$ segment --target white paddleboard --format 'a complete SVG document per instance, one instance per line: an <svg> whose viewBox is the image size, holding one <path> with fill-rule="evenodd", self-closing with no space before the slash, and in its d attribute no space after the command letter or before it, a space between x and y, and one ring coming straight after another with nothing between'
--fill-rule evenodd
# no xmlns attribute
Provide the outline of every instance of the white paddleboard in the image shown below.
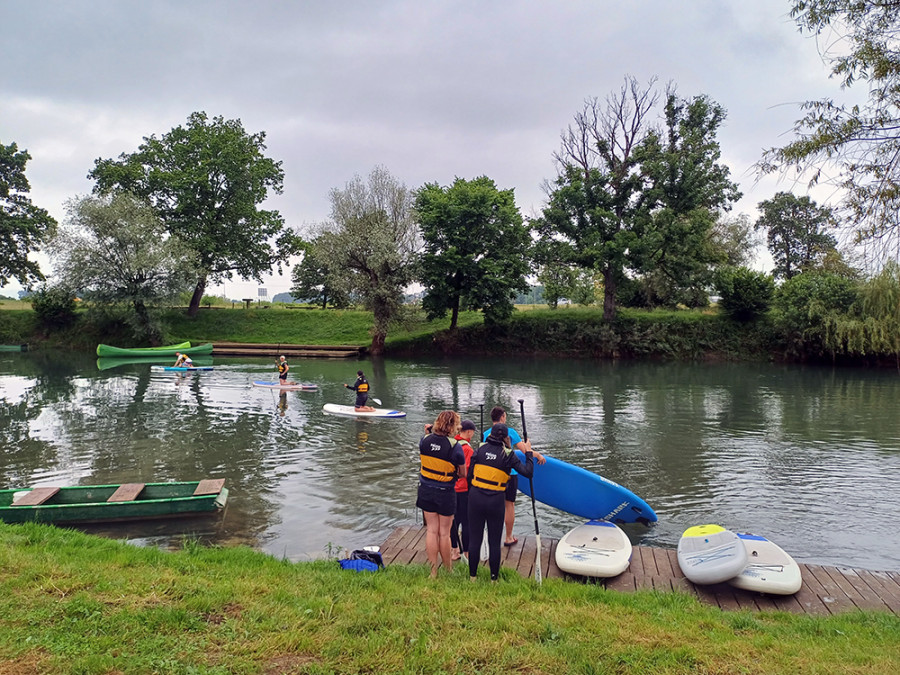
<svg viewBox="0 0 900 675"><path fill-rule="evenodd" d="M188 372L193 371L212 371L214 366L197 366L193 367L179 366L169 366L151 365L149 370L158 372L163 371Z"/></svg>
<svg viewBox="0 0 900 675"><path fill-rule="evenodd" d="M362 412L356 411L354 406L331 404L326 404L322 407L324 412L330 414L354 417L383 418L403 418L407 416L405 412L383 408L376 408L371 412Z"/></svg>
<svg viewBox="0 0 900 675"><path fill-rule="evenodd" d="M748 556L748 563L738 575L728 580L731 585L745 590L780 595L791 595L800 590L802 583L801 569L791 556L780 547L764 537L750 534L738 533L739 538L743 544Z"/></svg>
<svg viewBox="0 0 900 675"><path fill-rule="evenodd" d="M748 563L747 551L737 534L720 526L711 524L691 527L686 530L679 541L677 549L677 558L682 571L687 579L697 584L713 584L727 581L741 572Z"/></svg>
<svg viewBox="0 0 900 675"><path fill-rule="evenodd" d="M629 565L632 552L632 545L624 531L613 523L600 520L590 520L568 532L559 540L555 555L556 564L562 570L571 574L592 577L614 577L625 571Z"/></svg>
<svg viewBox="0 0 900 675"><path fill-rule="evenodd" d="M268 388L283 390L301 390L306 391L317 390L318 386L313 383L290 383L282 385L278 382L264 381L254 381L252 384L257 387Z"/></svg>

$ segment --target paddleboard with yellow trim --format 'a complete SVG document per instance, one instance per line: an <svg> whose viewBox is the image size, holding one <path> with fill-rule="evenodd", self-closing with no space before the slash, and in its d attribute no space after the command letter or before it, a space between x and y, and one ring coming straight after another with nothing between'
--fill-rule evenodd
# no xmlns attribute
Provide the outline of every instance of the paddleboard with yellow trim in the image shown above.
<svg viewBox="0 0 900 675"><path fill-rule="evenodd" d="M747 553L748 563L738 575L728 580L729 584L741 589L763 593L782 595L792 595L800 590L802 583L801 569L791 556L780 547L763 536L744 533L737 533Z"/></svg>
<svg viewBox="0 0 900 675"><path fill-rule="evenodd" d="M562 571L581 576L604 578L617 576L627 569L632 553L632 545L628 537L622 529L610 522L599 520L590 520L565 534L558 542L555 554L556 564Z"/></svg>
<svg viewBox="0 0 900 675"><path fill-rule="evenodd" d="M747 551L737 534L718 525L708 524L687 528L679 541L677 549L677 557L679 565L686 578L697 584L713 584L727 581L740 573L746 567L748 560Z"/></svg>

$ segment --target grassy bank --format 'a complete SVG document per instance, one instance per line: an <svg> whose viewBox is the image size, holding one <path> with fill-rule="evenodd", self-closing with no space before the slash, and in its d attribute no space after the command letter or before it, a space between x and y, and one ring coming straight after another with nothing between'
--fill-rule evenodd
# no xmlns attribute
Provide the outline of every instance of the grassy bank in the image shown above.
<svg viewBox="0 0 900 675"><path fill-rule="evenodd" d="M423 566L392 566L377 575L343 572L333 560L294 564L246 549L209 549L193 546L172 554L40 525L0 526L0 673L325 673L344 672L617 673L841 673L892 674L900 671L900 619L889 614L857 613L825 618L780 614L727 613L702 605L684 594L644 592L628 594L552 579L539 587L507 570L496 586L483 579L473 586L462 566L432 582Z"/></svg>
<svg viewBox="0 0 900 675"><path fill-rule="evenodd" d="M501 326L485 326L479 312L462 312L457 330L449 332L449 318L428 322L421 311L407 310L389 332L386 348L393 355L423 355L522 354L588 358L646 358L680 360L763 360L778 357L777 338L767 320L752 324L738 324L712 312L621 310L615 322L604 322L600 308L562 308L555 310L532 308L515 312L509 322ZM369 345L371 341L372 313L354 310L291 309L274 307L268 308L203 308L195 318L188 317L183 309L168 310L163 316L169 342L189 340L193 342L220 341L333 345ZM100 326L91 323L84 312L75 327L44 336L38 333L32 312L26 310L0 311L0 343L33 342L93 350L98 342L135 347L124 324L110 323Z"/></svg>

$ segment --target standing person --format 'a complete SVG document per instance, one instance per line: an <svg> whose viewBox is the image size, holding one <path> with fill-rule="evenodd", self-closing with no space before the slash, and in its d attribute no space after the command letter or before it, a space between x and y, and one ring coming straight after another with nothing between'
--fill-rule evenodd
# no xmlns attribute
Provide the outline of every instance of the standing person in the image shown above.
<svg viewBox="0 0 900 675"><path fill-rule="evenodd" d="M450 532L451 546L451 560L458 560L468 551L469 537L468 514L468 482L465 475L456 481L455 487L456 497L456 510ZM476 425L469 419L461 421L460 432L454 437L462 447L465 459L463 472L467 474L471 458L474 451L471 442L476 432Z"/></svg>
<svg viewBox="0 0 900 675"><path fill-rule="evenodd" d="M475 582L484 532L486 524L488 535L490 579L494 581L498 580L501 552L500 544L503 532L505 513L505 493L512 469L529 479L533 474L533 454L529 442L524 442L525 464L521 462L510 446L509 430L505 424L499 422L492 425L485 442L474 452L467 474L469 485L469 564L470 580Z"/></svg>
<svg viewBox="0 0 900 675"><path fill-rule="evenodd" d="M287 385L287 379L290 368L286 361L285 355L281 355L279 359L277 366L279 374L279 384L283 386Z"/></svg>
<svg viewBox="0 0 900 675"><path fill-rule="evenodd" d="M518 490L518 481L517 474L514 469L506 486L505 501L505 533L504 546L512 546L518 543L518 539L512 535L515 519L515 503ZM522 440L520 435L511 427L507 427L511 446L525 453L526 444ZM507 421L507 412L500 406L495 406L490 413L492 424L500 423L505 425ZM547 461L542 454L536 451L532 451L535 458L539 464L543 464ZM483 439L486 441L491 430L485 430ZM530 450L530 441L527 446Z"/></svg>
<svg viewBox="0 0 900 675"><path fill-rule="evenodd" d="M420 460L420 474L416 506L423 510L426 524L426 550L431 569L431 577L436 578L439 566L439 556L448 571L452 570L450 531L456 507L455 480L462 474L465 458L461 445L452 437L460 431L460 417L455 411L442 411L434 423L425 426L426 435L419 442Z"/></svg>
<svg viewBox="0 0 900 675"><path fill-rule="evenodd" d="M357 370L358 377L353 385L344 384L345 387L356 391L357 394L354 408L356 412L374 412L374 408L366 405L368 398L369 384L362 370Z"/></svg>

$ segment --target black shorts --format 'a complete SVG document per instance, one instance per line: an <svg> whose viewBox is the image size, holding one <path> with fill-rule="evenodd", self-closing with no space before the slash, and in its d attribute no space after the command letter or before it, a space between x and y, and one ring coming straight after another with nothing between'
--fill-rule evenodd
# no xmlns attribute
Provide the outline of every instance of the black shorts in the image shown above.
<svg viewBox="0 0 900 675"><path fill-rule="evenodd" d="M505 494L505 501L514 503L516 501L516 497L518 490L518 474L510 475L509 481L507 482Z"/></svg>
<svg viewBox="0 0 900 675"><path fill-rule="evenodd" d="M455 515L456 507L456 493L454 487L454 482L448 482L447 488L440 488L436 486L425 484L420 482L417 497L416 506L426 512L432 513L436 513L443 516L451 516Z"/></svg>
<svg viewBox="0 0 900 675"><path fill-rule="evenodd" d="M280 374L279 375L279 380L283 381L283 382L287 380L287 372L285 372Z"/></svg>
<svg viewBox="0 0 900 675"><path fill-rule="evenodd" d="M366 406L368 398L368 395L365 393L358 393L356 399L355 406L357 408Z"/></svg>

